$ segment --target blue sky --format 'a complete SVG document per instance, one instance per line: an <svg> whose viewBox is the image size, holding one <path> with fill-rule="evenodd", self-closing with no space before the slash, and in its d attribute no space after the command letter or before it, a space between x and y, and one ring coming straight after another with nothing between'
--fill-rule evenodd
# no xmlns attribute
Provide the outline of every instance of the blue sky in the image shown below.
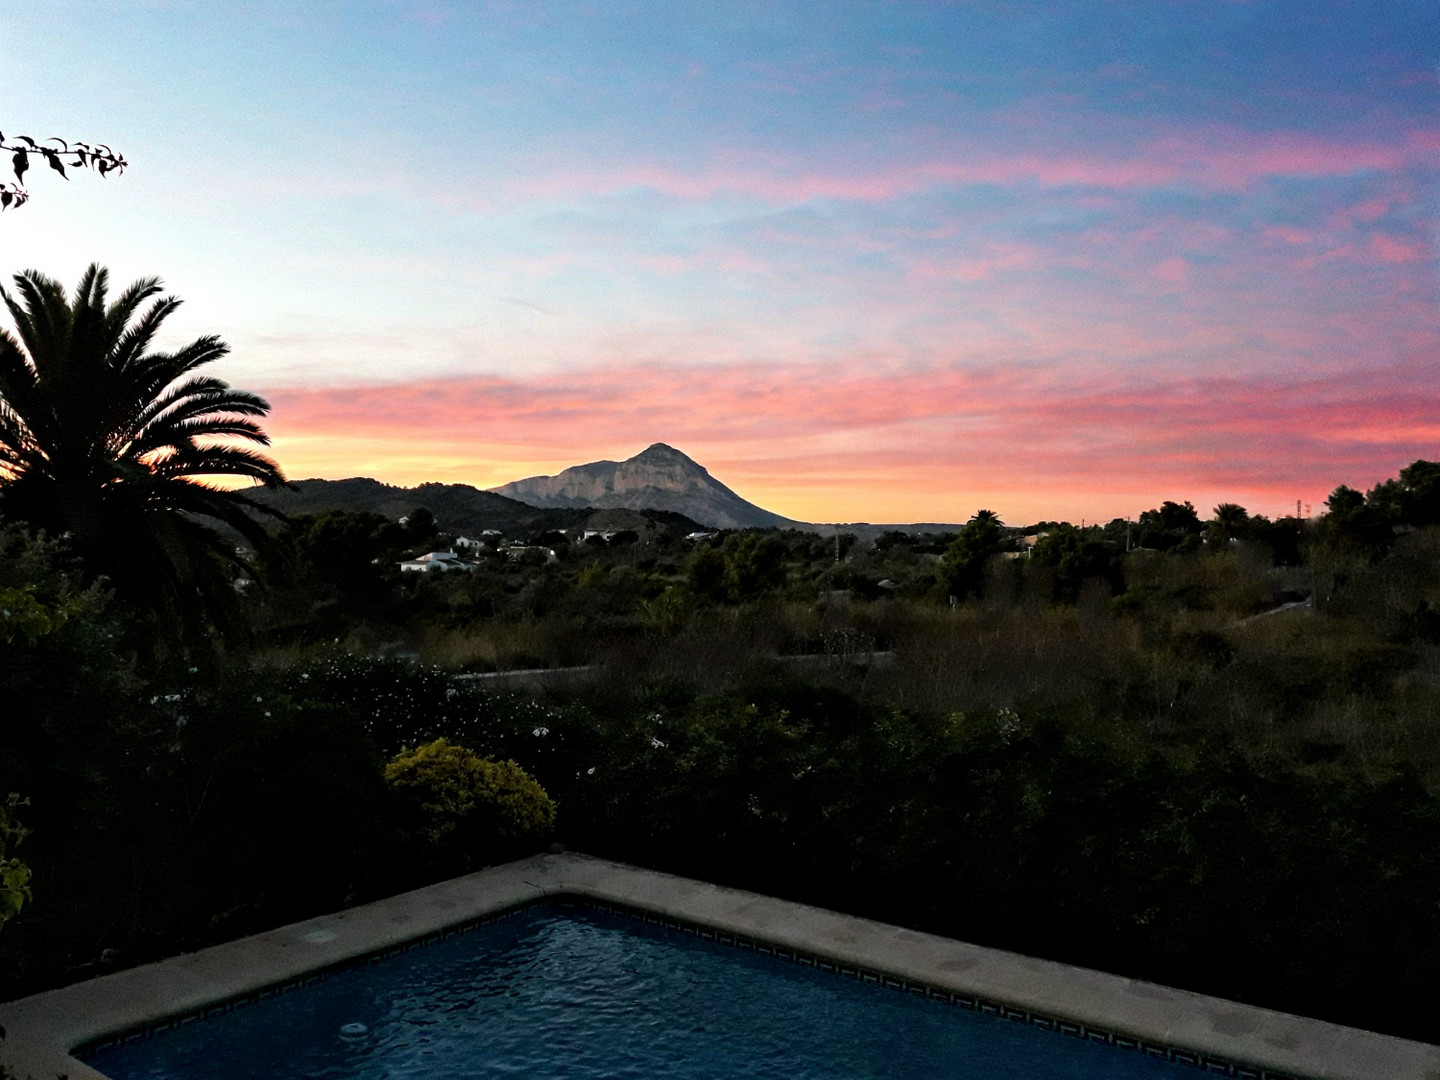
<svg viewBox="0 0 1440 1080"><path fill-rule="evenodd" d="M1436 272L1440 7L1400 3L994 3L914 4L48 3L0 12L0 131L108 142L132 162L123 177L31 175L31 204L0 217L0 274L33 267L72 283L90 260L108 264L117 283L156 273L187 303L173 321L176 338L219 332L235 349L222 374L271 398L277 457L291 474L493 483L670 441L763 506L808 520L962 520L983 504L1012 520L1133 514L1166 498L1238 502L1272 515L1343 483L1367 487L1417 457L1440 457L1432 393L1440 360L1440 278Z"/></svg>

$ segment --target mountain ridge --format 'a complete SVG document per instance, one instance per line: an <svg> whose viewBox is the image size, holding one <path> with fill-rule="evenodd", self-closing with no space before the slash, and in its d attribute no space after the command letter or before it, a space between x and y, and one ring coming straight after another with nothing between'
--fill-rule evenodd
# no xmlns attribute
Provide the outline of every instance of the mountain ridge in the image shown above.
<svg viewBox="0 0 1440 1080"><path fill-rule="evenodd" d="M465 532L494 528L506 532L572 528L583 523L585 511L613 509L646 511L679 528L684 518L703 528L772 528L804 530L826 536L851 532L868 544L886 532L920 533L957 531L960 525L942 523L876 524L865 522L808 523L787 519L748 502L710 475L709 470L666 443L655 443L624 462L602 461L568 468L552 477L531 477L487 490L464 484L429 482L413 487L396 486L366 477L294 480L288 489L251 489L245 494L289 516L339 510L364 510L395 518L424 505L451 531ZM586 495L561 493L545 506L510 494L510 489L523 485L559 487L590 471ZM616 475L622 476L617 493ZM591 493L602 497L591 502Z"/></svg>
<svg viewBox="0 0 1440 1080"><path fill-rule="evenodd" d="M343 479L314 478L294 481L286 488L248 490L247 496L288 516L323 513L329 511L366 511L380 514L393 520L423 506L456 531L479 531L489 527L507 531L544 525L547 515L536 508L468 485L431 482L408 488L389 484L367 477L351 477Z"/></svg>

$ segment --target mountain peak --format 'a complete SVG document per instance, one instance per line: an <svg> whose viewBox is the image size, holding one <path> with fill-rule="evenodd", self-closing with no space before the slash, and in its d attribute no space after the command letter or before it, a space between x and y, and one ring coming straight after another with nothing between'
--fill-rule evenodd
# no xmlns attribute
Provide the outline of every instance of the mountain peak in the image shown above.
<svg viewBox="0 0 1440 1080"><path fill-rule="evenodd" d="M707 471L687 455L677 449L662 442L652 444L644 450L627 460L627 463L666 465L684 465L692 467L702 472Z"/></svg>
<svg viewBox="0 0 1440 1080"><path fill-rule="evenodd" d="M565 469L557 475L529 477L490 490L536 507L580 507L673 510L711 528L790 527L798 524L747 502L709 474L708 470L671 445L658 442L623 462L598 461Z"/></svg>

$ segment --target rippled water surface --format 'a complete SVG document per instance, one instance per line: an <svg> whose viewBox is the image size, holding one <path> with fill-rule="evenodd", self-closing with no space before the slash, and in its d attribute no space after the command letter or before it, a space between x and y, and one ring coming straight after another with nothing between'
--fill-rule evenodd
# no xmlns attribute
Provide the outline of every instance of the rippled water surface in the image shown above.
<svg viewBox="0 0 1440 1080"><path fill-rule="evenodd" d="M318 983L92 1055L89 1063L116 1080L300 1080L451 1080L558 1077L657 1078L772 1077L793 1080L897 1077L961 1080L1195 1080L1200 1070L970 1012L960 1008L586 908L544 908L333 975Z"/></svg>

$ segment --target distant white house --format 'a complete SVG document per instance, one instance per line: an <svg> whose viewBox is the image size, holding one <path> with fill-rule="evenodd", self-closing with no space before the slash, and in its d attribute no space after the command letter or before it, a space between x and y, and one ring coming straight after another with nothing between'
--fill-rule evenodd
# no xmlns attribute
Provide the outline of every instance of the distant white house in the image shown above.
<svg viewBox="0 0 1440 1080"><path fill-rule="evenodd" d="M426 573L433 572L466 571L474 569L472 565L461 560L458 554L452 550L438 552L429 552L414 559L400 562L399 566L402 572L415 572Z"/></svg>
<svg viewBox="0 0 1440 1080"><path fill-rule="evenodd" d="M718 533L711 531L696 531L686 535L685 540L694 542L714 538Z"/></svg>
<svg viewBox="0 0 1440 1080"><path fill-rule="evenodd" d="M459 535L453 542L454 548L459 548L475 550L484 550L488 545L482 540Z"/></svg>

